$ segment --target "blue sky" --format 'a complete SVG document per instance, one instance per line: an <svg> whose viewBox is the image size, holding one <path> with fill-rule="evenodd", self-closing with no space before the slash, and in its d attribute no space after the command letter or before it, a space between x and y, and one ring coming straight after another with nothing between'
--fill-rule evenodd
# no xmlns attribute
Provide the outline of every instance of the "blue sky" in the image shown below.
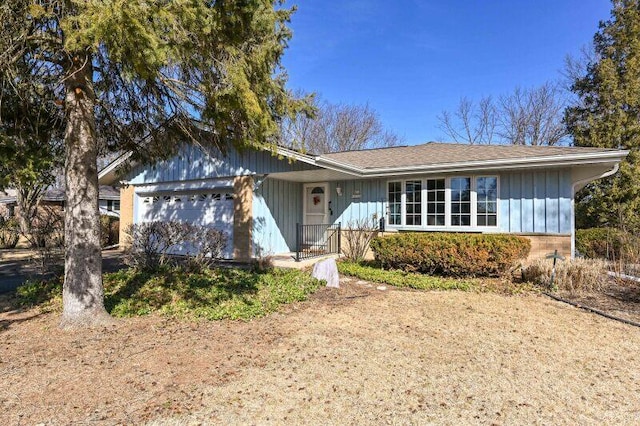
<svg viewBox="0 0 640 426"><path fill-rule="evenodd" d="M445 137L436 118L441 111L454 109L463 95L476 100L483 96L497 96L512 91L516 86L531 87L560 78L566 54L577 55L583 45L590 44L599 21L609 19L611 4L606 0L449 0L430 1L408 0L347 0L343 1L297 0L298 10L291 23L294 34L283 62L289 74L289 88L318 92L324 99L334 103L367 103L379 113L385 127L403 137L406 144L416 144Z"/></svg>

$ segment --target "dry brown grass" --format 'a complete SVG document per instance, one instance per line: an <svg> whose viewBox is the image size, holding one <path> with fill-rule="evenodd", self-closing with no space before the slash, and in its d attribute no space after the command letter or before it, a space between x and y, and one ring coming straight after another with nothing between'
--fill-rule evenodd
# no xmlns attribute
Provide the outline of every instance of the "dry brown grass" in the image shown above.
<svg viewBox="0 0 640 426"><path fill-rule="evenodd" d="M577 259L558 261L556 265L556 273L554 281L554 286L557 290L570 293L592 292L601 290L606 280L606 264L603 260L597 259ZM546 289L550 289L551 285L550 281L554 262L550 259L536 259L526 265L523 269L523 274L525 279L538 285Z"/></svg>
<svg viewBox="0 0 640 426"><path fill-rule="evenodd" d="M365 283L352 283L337 291L321 290L311 301L291 306L288 311L252 322L172 323L154 317L123 321L116 328L76 335L57 330L54 315L8 324L0 336L0 375L3 385L0 389L0 424L72 424L137 424L150 421L154 424L584 424L635 424L640 416L640 330L534 295L508 297L492 294L455 292L379 291Z"/></svg>

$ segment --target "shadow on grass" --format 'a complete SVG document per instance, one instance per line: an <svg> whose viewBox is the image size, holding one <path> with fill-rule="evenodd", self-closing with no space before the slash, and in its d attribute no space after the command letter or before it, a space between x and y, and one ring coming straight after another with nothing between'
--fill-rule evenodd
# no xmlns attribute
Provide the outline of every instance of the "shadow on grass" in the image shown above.
<svg viewBox="0 0 640 426"><path fill-rule="evenodd" d="M118 316L124 316L148 313L170 305L180 304L189 309L208 308L235 299L247 305L251 305L259 289L260 275L252 272L234 269L222 269L208 270L202 273L191 273L181 268L169 267L164 267L153 271L137 271L132 269L119 271L105 276L105 307L107 311Z"/></svg>

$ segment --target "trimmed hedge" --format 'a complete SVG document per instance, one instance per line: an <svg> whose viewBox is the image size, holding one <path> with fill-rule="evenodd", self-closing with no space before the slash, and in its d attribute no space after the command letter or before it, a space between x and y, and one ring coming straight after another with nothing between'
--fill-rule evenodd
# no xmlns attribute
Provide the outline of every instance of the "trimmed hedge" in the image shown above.
<svg viewBox="0 0 640 426"><path fill-rule="evenodd" d="M591 228L587 229L580 229L576 230L576 248L579 253L588 258L601 258L610 260L621 259L623 254L623 248L630 243L638 243L638 238L626 232L613 228Z"/></svg>
<svg viewBox="0 0 640 426"><path fill-rule="evenodd" d="M526 258L531 248L530 241L526 238L512 235L496 234L434 233L401 233L393 235L375 238L370 244L376 258L385 267L407 271L448 276L499 276L505 274L516 264L518 260Z"/></svg>

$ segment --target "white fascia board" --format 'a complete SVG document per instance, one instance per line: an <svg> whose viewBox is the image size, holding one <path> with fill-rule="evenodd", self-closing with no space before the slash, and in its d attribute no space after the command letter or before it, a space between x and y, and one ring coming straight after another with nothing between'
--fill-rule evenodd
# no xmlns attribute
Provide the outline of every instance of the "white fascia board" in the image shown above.
<svg viewBox="0 0 640 426"><path fill-rule="evenodd" d="M363 177L381 177L425 173L443 173L482 170L501 170L510 169L572 166L584 164L619 163L630 151L607 151L609 152L573 154L560 156L528 157L529 158L472 161L419 166L366 169L360 168L326 158L318 157L316 161L316 165L341 171Z"/></svg>
<svg viewBox="0 0 640 426"><path fill-rule="evenodd" d="M277 146L276 153L283 156L312 165L316 165L316 157L301 153L291 149L284 147Z"/></svg>
<svg viewBox="0 0 640 426"><path fill-rule="evenodd" d="M130 151L123 154L117 158L101 170L99 171L98 176L98 180L100 185L113 185L116 179L116 173L117 169L131 157L132 152Z"/></svg>

